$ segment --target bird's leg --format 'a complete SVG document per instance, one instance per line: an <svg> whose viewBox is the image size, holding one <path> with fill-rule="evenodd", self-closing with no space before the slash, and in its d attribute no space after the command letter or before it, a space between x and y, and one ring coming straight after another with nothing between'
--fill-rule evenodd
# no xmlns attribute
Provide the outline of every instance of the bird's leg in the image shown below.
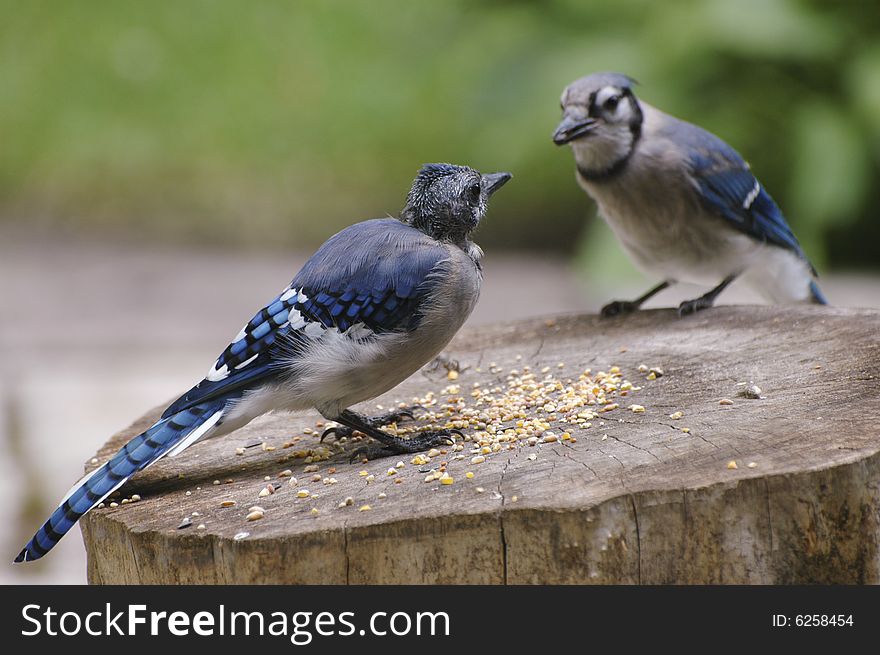
<svg viewBox="0 0 880 655"><path fill-rule="evenodd" d="M602 307L601 311L601 315L606 318L634 312L645 302L656 294L670 286L671 281L663 281L634 300L630 301L613 301Z"/></svg>
<svg viewBox="0 0 880 655"><path fill-rule="evenodd" d="M684 316L711 307L717 297L729 284L735 280L738 274L734 274L727 277L717 286L698 298L692 300L684 301L679 305L678 312L679 316Z"/></svg>
<svg viewBox="0 0 880 655"><path fill-rule="evenodd" d="M380 428L383 426L398 422L405 418L414 419L413 411L422 407L418 405L414 405L410 407L402 408L378 415L372 416L357 415L360 419L373 428ZM353 432L361 429L352 427L347 424L341 424L325 429L320 438L321 443L328 435L333 434L336 440L345 437L351 437Z"/></svg>
<svg viewBox="0 0 880 655"><path fill-rule="evenodd" d="M347 409L341 412L334 420L348 427L361 432L381 443L378 448L361 448L352 453L352 460L361 455L374 459L378 457L419 452L434 447L453 444L452 434L463 436L459 430L433 430L422 432L415 436L406 439L393 436L372 425L369 418Z"/></svg>

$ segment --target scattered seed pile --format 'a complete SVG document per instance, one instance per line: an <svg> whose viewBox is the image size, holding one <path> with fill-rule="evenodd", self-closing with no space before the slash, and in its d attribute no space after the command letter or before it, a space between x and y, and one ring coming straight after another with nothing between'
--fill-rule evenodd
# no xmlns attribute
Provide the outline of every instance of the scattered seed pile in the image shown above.
<svg viewBox="0 0 880 655"><path fill-rule="evenodd" d="M447 385L438 392L431 391L406 403L400 402L398 407L418 406L417 420L383 426L387 432L404 438L428 429L457 429L466 434L456 444L414 455L408 463L417 467L425 483L437 482L444 487L457 483L449 469L450 463L467 459L465 479L475 479L479 467L498 453L545 444L569 445L577 442L579 433L604 424L605 415L616 410L644 414L646 406L628 402L641 388L625 378L617 365L605 371L582 370L574 376L565 376L565 365L562 361L554 367L546 366L535 372L529 365L505 371L493 362L486 370L475 368L484 382L461 383L459 370L448 370ZM298 436L282 444L282 448L300 447L291 456L305 460L304 475L310 473L309 482L324 486L336 484L335 467L330 467L323 476L316 463L332 456L331 447L304 448L303 437ZM392 479L395 485L405 482L399 474L408 466L402 459L382 473L361 469L357 473L367 486L375 482L377 475ZM294 503L317 499L320 495L311 491L287 469L279 474L294 491ZM662 369L639 366L639 377L651 382L664 374ZM262 519L267 513L261 506L251 506L243 517L247 522ZM259 499L274 494L282 486L265 477L267 484L258 494ZM305 434L316 438L322 429L334 425L318 421L315 430L306 427ZM335 504L337 510L355 506L355 499L349 495ZM359 512L371 511L371 504L357 506ZM344 447L348 439L341 439L334 448ZM232 507L235 501L223 501L222 507ZM383 490L375 496L380 500L388 496ZM275 449L265 444L253 444L270 451ZM250 533L241 532L235 538L245 539ZM313 507L308 514L318 516L320 511ZM236 454L243 455L247 449L237 447ZM484 487L475 486L476 493L485 493ZM670 418L679 419L684 413L677 412ZM385 411L386 407L376 404L376 410ZM535 460L537 455L529 455L528 459Z"/></svg>
<svg viewBox="0 0 880 655"><path fill-rule="evenodd" d="M458 383L458 373L450 370L450 377L456 382L445 387L439 393L429 392L422 398L412 398L412 403L424 408L421 419L428 422L428 426L408 424L387 426L390 433L405 437L422 429L458 429L465 433L464 441L451 448L458 453L468 447L472 465L480 465L495 453L540 443L577 442L578 432L591 428L595 420L625 405L632 412L640 413L645 411L644 405L628 404L629 397L642 388L625 379L617 366L594 373L588 368L571 377L564 377L565 364L561 362L554 368L546 366L535 372L527 365L505 372L493 362L486 372L495 379L489 383L474 382L468 386ZM412 459L412 464L427 465L440 453L435 449ZM641 367L647 378L656 379L663 371ZM436 479L449 484L440 468L425 480Z"/></svg>

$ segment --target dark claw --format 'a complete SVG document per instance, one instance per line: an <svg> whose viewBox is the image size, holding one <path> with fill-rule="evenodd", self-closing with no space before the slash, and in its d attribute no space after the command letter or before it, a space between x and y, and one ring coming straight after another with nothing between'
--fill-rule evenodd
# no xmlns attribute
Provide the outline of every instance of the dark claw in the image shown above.
<svg viewBox="0 0 880 655"><path fill-rule="evenodd" d="M635 311L639 308L639 304L629 301L621 301L613 301L603 306L600 313L602 317L607 318L631 313Z"/></svg>
<svg viewBox="0 0 880 655"><path fill-rule="evenodd" d="M375 459L395 455L410 454L424 451L434 447L454 444L452 437L454 433L464 438L463 432L454 428L453 430L435 430L423 432L407 439L399 438L392 442L385 444L376 444L369 446L363 446L355 450L350 457L350 461L354 461L359 458Z"/></svg>
<svg viewBox="0 0 880 655"><path fill-rule="evenodd" d="M376 453L370 453L371 448L367 446L361 446L352 452L349 458L349 463L352 463L356 461L362 461L366 459L373 459L378 458L369 456ZM384 454L379 456L385 456Z"/></svg>
<svg viewBox="0 0 880 655"><path fill-rule="evenodd" d="M686 316L711 307L713 303L711 301L707 301L702 298L698 298L696 299L682 302L677 310L680 317Z"/></svg>
<svg viewBox="0 0 880 655"><path fill-rule="evenodd" d="M414 419L413 410L423 408L419 405L415 405L411 407L395 410L384 414L371 417L367 417L367 422L371 427L380 428L385 425L398 422L405 417L410 419ZM352 436L355 430L342 424L325 429L320 438L321 443L328 435L334 434L336 440Z"/></svg>
<svg viewBox="0 0 880 655"><path fill-rule="evenodd" d="M734 274L727 277L717 286L702 296L695 299L682 302L679 306L678 313L680 317L698 312L698 311L712 307L717 296L736 279L737 275Z"/></svg>
<svg viewBox="0 0 880 655"><path fill-rule="evenodd" d="M336 426L325 429L320 438L319 442L322 443L327 436L331 434L335 435L335 439L338 440L344 437L350 437L354 432L351 428L341 425Z"/></svg>

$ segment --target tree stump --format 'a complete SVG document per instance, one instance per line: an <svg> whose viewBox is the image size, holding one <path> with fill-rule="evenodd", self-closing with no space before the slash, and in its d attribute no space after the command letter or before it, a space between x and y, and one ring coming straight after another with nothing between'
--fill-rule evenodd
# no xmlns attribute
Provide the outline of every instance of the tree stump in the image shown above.
<svg viewBox="0 0 880 655"><path fill-rule="evenodd" d="M480 460L473 441L421 464L410 463L412 456L348 463L354 444L310 465L301 456L318 447L318 415L269 415L226 437L197 444L174 459L166 458L128 482L122 495L140 494L141 501L94 510L82 520L90 583L430 583L643 583L880 583L880 312L808 307L719 307L682 319L672 310L647 311L616 319L577 315L466 329L447 350L463 369L453 383L444 369L424 369L388 394L361 408L370 413L433 392L441 403L455 395L474 405L474 383L481 394L503 393L511 368L520 376L527 365L538 382L550 375L566 386L589 367L592 375L615 366L636 388L612 399L620 406L579 424L552 422L553 408L530 408L529 414L547 419L557 440L514 438ZM100 462L159 416L159 407L110 439L97 455ZM443 461L454 482L424 481ZM264 519L245 520L254 504L265 509ZM760 386L762 398L746 398L751 384ZM298 480L292 487L280 474L288 468ZM262 488L280 483L277 492L259 497ZM645 371L640 365L662 369L660 377ZM186 516L193 525L178 529Z"/></svg>

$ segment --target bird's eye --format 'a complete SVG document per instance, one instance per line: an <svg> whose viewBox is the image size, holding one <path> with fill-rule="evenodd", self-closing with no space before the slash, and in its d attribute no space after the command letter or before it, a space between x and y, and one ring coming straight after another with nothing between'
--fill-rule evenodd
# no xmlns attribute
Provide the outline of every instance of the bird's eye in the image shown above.
<svg viewBox="0 0 880 655"><path fill-rule="evenodd" d="M481 187L479 183L473 183L467 190L471 202L475 202L479 200L481 195Z"/></svg>
<svg viewBox="0 0 880 655"><path fill-rule="evenodd" d="M603 108L608 111L614 111L619 103L620 97L615 95L605 100L603 104Z"/></svg>

